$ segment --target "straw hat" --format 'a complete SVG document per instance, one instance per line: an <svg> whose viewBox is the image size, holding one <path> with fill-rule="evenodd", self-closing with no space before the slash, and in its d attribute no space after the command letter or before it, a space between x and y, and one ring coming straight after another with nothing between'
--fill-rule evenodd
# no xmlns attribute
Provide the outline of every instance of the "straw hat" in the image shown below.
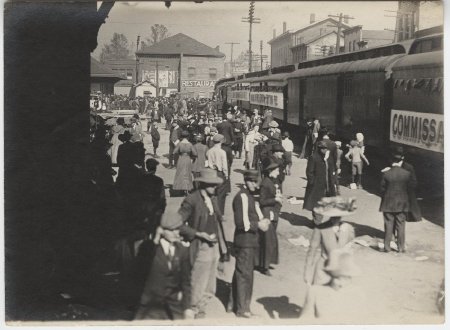
<svg viewBox="0 0 450 330"><path fill-rule="evenodd" d="M218 185L223 183L223 179L219 177L218 178L217 171L208 168L200 171L200 177L194 178L194 181L199 182L203 182L209 184L213 184Z"/></svg>
<svg viewBox="0 0 450 330"><path fill-rule="evenodd" d="M318 202L318 206L314 208L314 212L322 216L329 217L340 217L350 215L355 213L356 207L355 203L356 199L352 197L346 198L339 196L334 197L324 197Z"/></svg>
<svg viewBox="0 0 450 330"><path fill-rule="evenodd" d="M224 137L222 134L216 134L215 136L214 134L213 141L215 143L223 142L225 138Z"/></svg>
<svg viewBox="0 0 450 330"><path fill-rule="evenodd" d="M269 127L274 128L278 128L279 126L279 125L276 121L272 120L269 124Z"/></svg>

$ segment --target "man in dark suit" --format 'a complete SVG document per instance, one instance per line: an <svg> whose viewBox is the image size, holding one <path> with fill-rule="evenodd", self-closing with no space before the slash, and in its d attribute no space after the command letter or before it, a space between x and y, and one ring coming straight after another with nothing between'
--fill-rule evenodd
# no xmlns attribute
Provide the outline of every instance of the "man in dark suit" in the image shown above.
<svg viewBox="0 0 450 330"><path fill-rule="evenodd" d="M171 319L169 320L188 318L193 318L193 313L190 309L191 289L190 281L191 279L191 270L189 258L189 248L180 241L179 229L183 224L179 217L165 216L161 223L161 227L157 229L157 234L153 241L154 247L148 250L152 255L149 269L139 307L136 314L135 319Z"/></svg>
<svg viewBox="0 0 450 330"><path fill-rule="evenodd" d="M392 157L393 160L391 168L385 169L382 176L381 185L382 200L380 206L380 211L383 212L385 228L384 251L386 252L390 252L390 244L395 227L397 234L397 239L398 251L402 253L405 252L405 222L410 209L408 192L410 189L414 189L415 184L411 177L411 173L401 167L402 163L403 155L395 154Z"/></svg>
<svg viewBox="0 0 450 330"><path fill-rule="evenodd" d="M235 225L234 240L235 253L236 261L234 274L232 282L232 290L227 311L234 311L238 317L249 318L252 316L250 309L250 304L252 296L254 264L256 253L258 252L259 242L258 227L259 229L259 216L256 207L254 195L258 193L259 187L259 172L256 170L249 170L244 173L245 187L236 195L233 201L233 208Z"/></svg>
<svg viewBox="0 0 450 330"><path fill-rule="evenodd" d="M221 123L217 124L217 129L219 134L222 134L225 138L225 142L222 144L229 147L231 147L235 142L234 129L232 124L230 123L230 119L232 118L231 114L228 114Z"/></svg>
<svg viewBox="0 0 450 330"><path fill-rule="evenodd" d="M178 158L174 153L175 148L179 141L180 141L181 129L179 125L177 120L174 120L172 124L172 128L170 132L169 141L169 168L173 168L176 165Z"/></svg>

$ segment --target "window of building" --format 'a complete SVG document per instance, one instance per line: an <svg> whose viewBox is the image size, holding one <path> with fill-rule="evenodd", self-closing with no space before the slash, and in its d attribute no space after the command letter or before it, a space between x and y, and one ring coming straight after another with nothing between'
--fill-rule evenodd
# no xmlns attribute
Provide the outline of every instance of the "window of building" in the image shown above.
<svg viewBox="0 0 450 330"><path fill-rule="evenodd" d="M216 79L217 77L217 69L215 68L209 68L209 78L212 79Z"/></svg>
<svg viewBox="0 0 450 330"><path fill-rule="evenodd" d="M128 80L132 80L133 76L133 72L132 71L128 71L127 69L126 75Z"/></svg>
<svg viewBox="0 0 450 330"><path fill-rule="evenodd" d="M194 67L188 67L188 78L195 78L196 74L196 68Z"/></svg>

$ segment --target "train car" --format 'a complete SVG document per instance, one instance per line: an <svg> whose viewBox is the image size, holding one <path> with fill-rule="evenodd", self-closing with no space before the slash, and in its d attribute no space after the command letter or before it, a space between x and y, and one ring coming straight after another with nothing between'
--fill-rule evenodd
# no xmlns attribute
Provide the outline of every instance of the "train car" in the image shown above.
<svg viewBox="0 0 450 330"><path fill-rule="evenodd" d="M391 90L390 69L397 60L406 55L401 54L340 63L331 64L297 70L287 76L289 101L287 115L287 128L295 131L291 134L296 137L299 144L304 135L304 122L309 118L320 118L321 125L333 130L340 139L349 140L359 131L364 132L366 145L379 148L386 144L387 140L386 134L381 134L383 127L387 125L391 99Z"/></svg>
<svg viewBox="0 0 450 330"><path fill-rule="evenodd" d="M231 90L230 85L231 83L235 81L236 77L231 77L229 78L223 78L217 81L215 85L216 106L218 113L222 113L227 110L223 108L228 106L227 99L227 95L230 90Z"/></svg>
<svg viewBox="0 0 450 330"><path fill-rule="evenodd" d="M443 196L444 188L444 128L443 69L443 51L416 53L419 47L412 48L413 54L405 56L395 63L392 69L393 93L392 105L389 117L389 123L388 127L390 143L403 145L407 151L407 160L415 165L421 195L429 197ZM425 38L434 44L439 43L439 38ZM420 49L424 50L431 48L421 43Z"/></svg>
<svg viewBox="0 0 450 330"><path fill-rule="evenodd" d="M250 104L249 100L250 94L250 83L245 79L238 80L232 83L230 87L231 89L230 93L227 96L227 102L233 106L237 106L236 105L245 111L250 111Z"/></svg>
<svg viewBox="0 0 450 330"><path fill-rule="evenodd" d="M281 73L246 79L246 80L250 85L250 107L253 109L258 109L262 111L266 109L271 109L274 119L278 121L280 124L284 124L287 114L287 79L288 73Z"/></svg>

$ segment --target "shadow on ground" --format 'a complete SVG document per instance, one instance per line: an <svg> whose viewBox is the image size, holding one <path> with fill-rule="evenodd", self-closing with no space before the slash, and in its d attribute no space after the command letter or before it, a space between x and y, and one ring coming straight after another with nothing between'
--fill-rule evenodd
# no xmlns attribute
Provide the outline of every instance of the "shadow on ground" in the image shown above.
<svg viewBox="0 0 450 330"><path fill-rule="evenodd" d="M295 213L281 212L280 215L281 218L287 220L291 225L296 226L304 226L308 228L313 228L313 222L309 219L307 217L296 214Z"/></svg>
<svg viewBox="0 0 450 330"><path fill-rule="evenodd" d="M223 281L224 280L218 279L217 278L216 287L216 296L223 305L226 310L228 303L230 297L231 289L231 283Z"/></svg>
<svg viewBox="0 0 450 330"><path fill-rule="evenodd" d="M378 229L365 225L353 222L347 221L345 221L353 226L355 230L355 237L357 237L367 235L371 237L373 237L383 239L384 237L384 232Z"/></svg>
<svg viewBox="0 0 450 330"><path fill-rule="evenodd" d="M263 305L265 310L266 310L271 318L299 318L301 314L302 308L295 304L290 303L288 296L282 296L278 297L265 297L257 299L257 302Z"/></svg>

